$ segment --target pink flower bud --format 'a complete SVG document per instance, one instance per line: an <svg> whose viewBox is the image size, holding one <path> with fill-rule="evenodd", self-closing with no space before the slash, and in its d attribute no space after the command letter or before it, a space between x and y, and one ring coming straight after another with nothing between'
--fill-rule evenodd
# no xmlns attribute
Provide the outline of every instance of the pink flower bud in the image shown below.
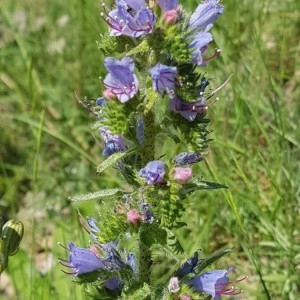
<svg viewBox="0 0 300 300"><path fill-rule="evenodd" d="M107 89L103 91L103 97L107 100L112 100L117 98L116 96L111 90Z"/></svg>
<svg viewBox="0 0 300 300"><path fill-rule="evenodd" d="M191 300L191 297L189 295L183 294L179 296L180 300Z"/></svg>
<svg viewBox="0 0 300 300"><path fill-rule="evenodd" d="M138 214L137 210L136 209L132 209L127 212L127 221L133 224L136 224L142 220L142 216Z"/></svg>
<svg viewBox="0 0 300 300"><path fill-rule="evenodd" d="M165 20L166 25L172 25L176 23L178 18L178 12L174 9L172 10L171 10L164 12L163 17L164 22Z"/></svg>
<svg viewBox="0 0 300 300"><path fill-rule="evenodd" d="M94 253L98 258L100 254L99 251L98 247L95 245L91 245L89 249L90 249L90 251Z"/></svg>
<svg viewBox="0 0 300 300"><path fill-rule="evenodd" d="M186 183L190 178L191 180L192 174L192 169L190 168L175 167L173 171L173 177L178 183L182 184Z"/></svg>

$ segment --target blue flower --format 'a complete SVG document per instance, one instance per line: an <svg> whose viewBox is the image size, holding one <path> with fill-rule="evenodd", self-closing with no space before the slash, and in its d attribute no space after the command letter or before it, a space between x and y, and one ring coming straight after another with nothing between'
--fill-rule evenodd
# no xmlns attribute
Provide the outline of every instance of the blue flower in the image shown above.
<svg viewBox="0 0 300 300"><path fill-rule="evenodd" d="M104 284L105 288L109 289L110 291L119 292L122 290L123 284L120 278L113 276L115 277L112 277L107 280L106 280Z"/></svg>
<svg viewBox="0 0 300 300"><path fill-rule="evenodd" d="M195 252L193 257L189 259L176 271L175 276L179 276L177 277L181 278L186 275L193 272L195 267L197 266L198 260L198 252Z"/></svg>
<svg viewBox="0 0 300 300"><path fill-rule="evenodd" d="M127 262L132 269L135 276L137 276L137 272L136 259L134 253L129 252L127 256Z"/></svg>
<svg viewBox="0 0 300 300"><path fill-rule="evenodd" d="M117 36L124 35L134 37L139 37L151 33L153 29L155 20L155 16L153 12L147 7L145 1L141 0L117 0L116 3L117 8L108 13L108 17L106 20L111 30L110 34L113 36Z"/></svg>
<svg viewBox="0 0 300 300"><path fill-rule="evenodd" d="M138 121L137 123L136 134L137 139L140 145L143 145L144 143L144 129L145 125L144 124L144 120L142 116Z"/></svg>
<svg viewBox="0 0 300 300"><path fill-rule="evenodd" d="M231 282L229 281L228 272L232 271L236 268L232 267L226 270L216 270L209 272L204 273L199 275L192 279L189 283L194 289L200 292L203 292L207 294L212 296L216 300L220 300L222 295L236 295L242 292L238 289L234 288L233 286L229 287L232 283L235 283L245 279L245 278Z"/></svg>
<svg viewBox="0 0 300 300"><path fill-rule="evenodd" d="M143 221L146 223L152 224L154 220L153 213L151 212L149 203L143 202L141 204L141 208L143 215Z"/></svg>
<svg viewBox="0 0 300 300"><path fill-rule="evenodd" d="M72 242L69 242L69 252L70 250L69 261L60 259L61 260L59 260L62 265L69 268L73 269L73 271L69 273L65 272L66 274L70 274L76 276L93 272L100 269L105 269L105 266L101 259L96 256L91 250L83 248L79 248L75 246Z"/></svg>
<svg viewBox="0 0 300 300"><path fill-rule="evenodd" d="M189 44L189 48L192 49L191 56L192 54L192 62L200 66L205 66L208 59L204 58L203 59L203 54L207 48L210 43L211 43L213 39L211 33L210 33L206 31L203 31L193 35L191 43Z"/></svg>
<svg viewBox="0 0 300 300"><path fill-rule="evenodd" d="M105 156L109 156L115 153L124 151L126 148L125 141L122 135L118 134L113 135L110 130L109 130L104 127L102 127L98 129L105 143L105 147L103 151L103 155Z"/></svg>
<svg viewBox="0 0 300 300"><path fill-rule="evenodd" d="M170 67L162 64L158 64L149 70L152 80L153 90L161 94L166 91L173 90L175 85L175 78L177 75L177 71L176 67Z"/></svg>
<svg viewBox="0 0 300 300"><path fill-rule="evenodd" d="M139 171L139 176L146 179L148 185L153 185L153 184L162 182L165 174L165 165L162 161L156 160L158 161L153 161L149 162L146 166Z"/></svg>
<svg viewBox="0 0 300 300"><path fill-rule="evenodd" d="M188 25L191 30L197 30L202 29L216 21L219 15L223 13L224 9L223 5L217 4L220 2L217 0L208 0L204 2L200 4L199 4L194 13L192 14L190 19Z"/></svg>
<svg viewBox="0 0 300 300"><path fill-rule="evenodd" d="M115 153L121 152L124 151L125 147L125 145L123 137L120 135L114 135L112 139L105 143L105 147L103 151L103 155L105 156L109 156Z"/></svg>
<svg viewBox="0 0 300 300"><path fill-rule="evenodd" d="M203 159L200 153L194 152L190 153L186 152L183 152L179 154L174 158L174 162L175 166L181 166L195 163L200 161L203 160Z"/></svg>
<svg viewBox="0 0 300 300"><path fill-rule="evenodd" d="M136 76L133 71L134 71L134 62L130 57L125 57L120 60L111 57L107 57L104 61L104 67L110 72L106 76L103 83L108 90L115 94L121 103L127 102L130 99L134 97L138 90L138 80Z"/></svg>
<svg viewBox="0 0 300 300"><path fill-rule="evenodd" d="M96 224L96 220L92 217L88 217L87 220L89 226L91 230L91 231L99 233L97 232L100 232L100 230L98 226Z"/></svg>
<svg viewBox="0 0 300 300"><path fill-rule="evenodd" d="M198 91L197 89L197 93L204 93L206 87L210 84L208 80L207 80L205 76L202 76L200 85Z"/></svg>
<svg viewBox="0 0 300 300"><path fill-rule="evenodd" d="M177 8L178 4L178 0L157 0L158 4L160 7L162 11L166 11L175 10Z"/></svg>
<svg viewBox="0 0 300 300"><path fill-rule="evenodd" d="M107 106L107 104L103 97L98 97L95 102L96 106L103 107Z"/></svg>
<svg viewBox="0 0 300 300"><path fill-rule="evenodd" d="M186 119L191 122L195 120L197 114L202 114L206 112L207 108L206 102L206 98L203 96L201 96L200 100L197 101L192 103L186 102L182 100L177 96L176 95L170 100L169 105L170 109L175 112L180 114Z"/></svg>

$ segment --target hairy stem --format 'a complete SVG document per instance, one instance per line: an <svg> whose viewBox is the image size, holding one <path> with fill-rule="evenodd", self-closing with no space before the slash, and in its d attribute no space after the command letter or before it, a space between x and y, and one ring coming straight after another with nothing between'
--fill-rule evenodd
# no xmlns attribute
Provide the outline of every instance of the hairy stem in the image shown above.
<svg viewBox="0 0 300 300"><path fill-rule="evenodd" d="M144 116L144 127L145 125L144 132L144 146L142 149L141 153L142 161L142 165L145 165L150 161L154 160L155 156L155 115L153 109L150 109Z"/></svg>

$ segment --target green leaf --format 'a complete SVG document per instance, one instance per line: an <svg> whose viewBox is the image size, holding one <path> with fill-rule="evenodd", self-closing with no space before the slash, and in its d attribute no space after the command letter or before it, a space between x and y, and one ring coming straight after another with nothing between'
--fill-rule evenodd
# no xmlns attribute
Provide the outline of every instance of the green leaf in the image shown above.
<svg viewBox="0 0 300 300"><path fill-rule="evenodd" d="M189 183L185 184L183 189L182 189L180 193L184 195L190 193L195 192L193 191L207 189L209 190L212 189L228 188L226 185L218 183L205 181L196 181L198 182Z"/></svg>
<svg viewBox="0 0 300 300"><path fill-rule="evenodd" d="M195 271L198 275L203 270L213 263L214 262L218 260L225 255L230 252L231 252L231 249L225 248L226 249L222 249L216 252L207 258L205 259L200 260L200 262L195 269Z"/></svg>
<svg viewBox="0 0 300 300"><path fill-rule="evenodd" d="M133 300L139 299L141 300L146 299L150 299L151 291L151 290L150 286L146 283L144 281L143 286L142 286L138 289L134 291L130 290L125 293L124 291L122 294L122 299Z"/></svg>
<svg viewBox="0 0 300 300"><path fill-rule="evenodd" d="M122 192L120 189L116 188L112 189L110 189L102 190L85 194L77 195L69 197L70 200L75 202L80 201L87 201L96 200L104 198L110 197L117 194L121 194Z"/></svg>
<svg viewBox="0 0 300 300"><path fill-rule="evenodd" d="M125 152L121 152L115 153L110 156L106 159L99 165L98 166L96 170L98 174L99 174L108 168L112 166L116 163L132 153L133 151L133 149L132 149Z"/></svg>

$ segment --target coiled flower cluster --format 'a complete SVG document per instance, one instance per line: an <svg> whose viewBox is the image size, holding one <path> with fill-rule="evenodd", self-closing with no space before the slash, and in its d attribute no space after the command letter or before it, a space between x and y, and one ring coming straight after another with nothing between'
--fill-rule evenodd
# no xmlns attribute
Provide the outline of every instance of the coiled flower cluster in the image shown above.
<svg viewBox="0 0 300 300"><path fill-rule="evenodd" d="M93 219L81 220L92 239L88 248L78 248L71 242L66 249L71 253L68 260L61 260L61 264L69 269L78 283L90 283L88 293L94 299L185 299L192 299L193 295L203 292L217 299L222 295L234 295L241 292L237 289L227 289L229 282L227 274L235 268L204 272L206 258L198 259L199 253L195 252L193 257L188 259L180 243L176 237L175 230L185 225L180 218L185 213L187 196L200 189L227 188L222 184L207 182L192 175L192 165L203 161L203 151L208 147L209 121L205 117L209 105L208 100L213 97L216 91L205 92L210 83L205 75L203 69L209 61L220 54L219 48L209 55L209 46L213 40L211 29L214 23L223 12L223 7L218 0L207 0L199 4L195 11L190 13L176 0L116 0L112 7L102 3L102 17L108 25L108 32L102 35L97 47L105 55L104 64L107 74L101 81L103 89L102 95L93 103L88 106L97 119L93 128L98 129L104 143L103 155L107 158L97 167L98 174L115 165L127 184L126 188L108 189L76 197L79 199L99 199L109 203L99 222ZM157 285L152 273L153 265L152 257L154 249L160 249L164 253L170 253L180 261L173 273L160 280ZM173 155L165 152L163 142L164 140L182 151ZM207 259L210 264L229 251L224 251Z"/></svg>

